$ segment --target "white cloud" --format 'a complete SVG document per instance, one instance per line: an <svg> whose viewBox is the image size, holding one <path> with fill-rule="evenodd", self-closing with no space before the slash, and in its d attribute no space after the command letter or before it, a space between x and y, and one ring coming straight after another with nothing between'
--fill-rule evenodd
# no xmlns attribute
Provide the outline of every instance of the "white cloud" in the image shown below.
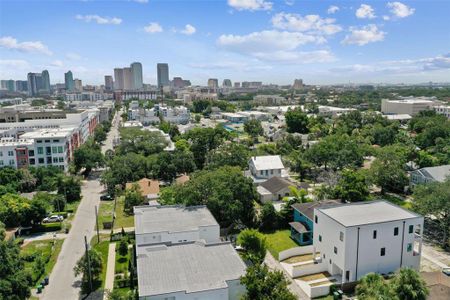
<svg viewBox="0 0 450 300"><path fill-rule="evenodd" d="M138 3L145 4L149 2L148 0L133 0L133 1Z"/></svg>
<svg viewBox="0 0 450 300"><path fill-rule="evenodd" d="M289 6L291 6L295 4L295 0L285 0L285 4Z"/></svg>
<svg viewBox="0 0 450 300"><path fill-rule="evenodd" d="M195 33L196 32L196 28L190 24L186 24L184 29L180 31L183 34L187 35L191 35Z"/></svg>
<svg viewBox="0 0 450 300"><path fill-rule="evenodd" d="M239 11L247 10L251 11L262 10L271 10L273 5L273 3L268 1L262 0L228 0L228 5L235 9Z"/></svg>
<svg viewBox="0 0 450 300"><path fill-rule="evenodd" d="M20 69L26 69L30 67L28 62L24 60L16 60L12 59L14 60L0 60L0 66L7 68Z"/></svg>
<svg viewBox="0 0 450 300"><path fill-rule="evenodd" d="M331 62L337 60L334 56L330 51L326 50L319 50L315 51L277 51L270 53L259 52L254 54L255 57L266 61L270 61L292 63L294 62L299 64L304 63L318 63Z"/></svg>
<svg viewBox="0 0 450 300"><path fill-rule="evenodd" d="M254 32L247 35L221 35L217 41L217 44L223 48L234 51L244 53L253 53L262 52L279 51L283 50L287 51L296 49L298 46L309 43L321 43L325 42L323 38L305 34L298 32L289 32L285 31L267 30L269 31Z"/></svg>
<svg viewBox="0 0 450 300"><path fill-rule="evenodd" d="M64 63L60 60L56 60L52 61L50 65L56 67L63 67L64 65Z"/></svg>
<svg viewBox="0 0 450 300"><path fill-rule="evenodd" d="M337 12L338 10L339 12L339 7L335 5L331 5L327 10L328 15L329 14L333 14Z"/></svg>
<svg viewBox="0 0 450 300"><path fill-rule="evenodd" d="M388 8L390 8L390 12L395 16L399 18L404 18L414 14L415 10L414 8L411 8L404 4L400 2L388 2L387 5Z"/></svg>
<svg viewBox="0 0 450 300"><path fill-rule="evenodd" d="M346 36L342 42L344 44L355 44L361 46L365 45L369 43L383 41L386 33L379 30L375 24L371 24L361 27L350 27L350 34L346 35Z"/></svg>
<svg viewBox="0 0 450 300"><path fill-rule="evenodd" d="M382 16L383 20L388 21L390 20L390 16L386 15L384 15Z"/></svg>
<svg viewBox="0 0 450 300"><path fill-rule="evenodd" d="M322 18L318 15L309 15L303 16L296 14L286 13L282 12L277 14L273 16L271 22L274 27L280 29L303 32L330 35L334 34L342 30L342 27L336 24L335 23L335 19L329 18Z"/></svg>
<svg viewBox="0 0 450 300"><path fill-rule="evenodd" d="M163 29L161 25L155 22L152 22L148 24L150 25L144 27L144 31L148 33L156 33L163 32Z"/></svg>
<svg viewBox="0 0 450 300"><path fill-rule="evenodd" d="M90 23L92 21L102 25L119 25L122 23L122 19L115 17L109 18L111 17L102 17L98 15L76 15L75 19L80 20Z"/></svg>
<svg viewBox="0 0 450 300"><path fill-rule="evenodd" d="M361 4L361 5L356 11L356 17L358 18L365 19L363 18L371 19L375 18L375 12L373 8L369 5L365 4Z"/></svg>
<svg viewBox="0 0 450 300"><path fill-rule="evenodd" d="M327 50L310 51L308 52L298 50L299 46L310 43L320 44L326 41L323 37L305 34L300 32L292 32L284 31L270 30L268 31L254 32L247 35L221 35L217 41L218 46L224 49L253 57L261 61L267 61L283 63L294 63L298 64L307 63L331 61L335 59L332 53Z"/></svg>
<svg viewBox="0 0 450 300"><path fill-rule="evenodd" d="M70 53L66 53L66 58L70 60L80 60L81 58L82 57L78 54L73 52L68 52Z"/></svg>
<svg viewBox="0 0 450 300"><path fill-rule="evenodd" d="M377 73L390 75L395 74L416 74L420 72L429 72L441 70L450 70L450 53L443 55L439 55L434 57L414 59L410 59L393 61L381 61L374 64L356 64L334 68L329 71L336 73L352 73L359 74L368 73L373 74Z"/></svg>
<svg viewBox="0 0 450 300"><path fill-rule="evenodd" d="M52 52L48 49L49 48L40 41L31 41L19 42L14 38L9 36L5 36L0 38L0 47L8 49L16 50L24 52L35 52L42 53L48 55L52 55Z"/></svg>

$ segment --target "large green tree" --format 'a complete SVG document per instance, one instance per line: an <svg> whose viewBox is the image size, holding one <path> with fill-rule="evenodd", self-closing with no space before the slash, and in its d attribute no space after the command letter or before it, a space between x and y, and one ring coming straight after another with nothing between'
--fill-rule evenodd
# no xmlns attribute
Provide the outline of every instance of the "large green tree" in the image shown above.
<svg viewBox="0 0 450 300"><path fill-rule="evenodd" d="M403 192L404 188L408 183L407 175L404 168L406 162L405 155L400 154L395 147L390 146L379 149L376 158L372 164L369 173L373 182L381 188L381 193L390 192Z"/></svg>
<svg viewBox="0 0 450 300"><path fill-rule="evenodd" d="M258 231L254 229L243 229L239 234L237 238L237 244L244 248L246 252L245 253L245 257L254 263L262 263L266 254L266 249L267 249L265 237Z"/></svg>
<svg viewBox="0 0 450 300"><path fill-rule="evenodd" d="M61 176L58 181L58 194L64 196L67 202L72 202L77 201L81 199L81 181L78 177L72 176Z"/></svg>
<svg viewBox="0 0 450 300"><path fill-rule="evenodd" d="M338 196L342 201L348 201L353 202L360 201L364 201L368 198L369 194L369 190L366 178L362 172L349 169L346 169L341 172L341 176L335 189Z"/></svg>
<svg viewBox="0 0 450 300"><path fill-rule="evenodd" d="M247 167L250 154L248 147L241 144L235 143L227 143L222 145L217 148L210 151L207 156L207 169L215 169L222 166L235 166L239 167L243 169Z"/></svg>
<svg viewBox="0 0 450 300"><path fill-rule="evenodd" d="M147 156L152 154L161 152L168 144L166 140L162 134L158 131L154 131L142 130L139 128L121 128L120 131L120 143L116 150L117 153L123 155L132 152L143 155Z"/></svg>
<svg viewBox="0 0 450 300"><path fill-rule="evenodd" d="M242 298L244 300L252 300L256 299L261 300L293 300L297 299L296 296L291 293L288 288L288 283L282 271L270 271L266 265L261 264L257 264L247 268L246 274L241 279L241 284L245 285L247 292Z"/></svg>
<svg viewBox="0 0 450 300"><path fill-rule="evenodd" d="M93 142L93 140L89 140L84 144L74 151L74 156L73 163L75 168L75 172L79 172L83 168L85 169L84 173L87 177L92 169L100 167L104 165L104 157L102 153L99 145Z"/></svg>
<svg viewBox="0 0 450 300"><path fill-rule="evenodd" d="M29 298L31 294L30 291L31 277L29 273L25 270L24 263L20 256L20 249L18 245L12 241L7 241L0 238L0 299L17 300L24 300Z"/></svg>
<svg viewBox="0 0 450 300"><path fill-rule="evenodd" d="M413 193L413 209L425 216L432 217L437 222L438 222L442 237L441 242L444 247L448 249L450 248L450 178L443 182L432 182L415 186Z"/></svg>
<svg viewBox="0 0 450 300"><path fill-rule="evenodd" d="M255 212L253 202L257 197L255 189L251 180L243 175L241 169L234 167L225 166L214 170L206 170L194 172L189 181L182 185L176 185L166 188L161 197L161 202L173 204L176 203L188 205L206 205L223 228L232 225L244 224L248 226L254 225L255 217Z"/></svg>
<svg viewBox="0 0 450 300"><path fill-rule="evenodd" d="M244 130L253 140L257 140L258 136L259 136L263 135L264 131L260 121L256 119L250 119L244 123Z"/></svg>
<svg viewBox="0 0 450 300"><path fill-rule="evenodd" d="M297 108L292 110L288 110L285 115L286 123L287 127L287 131L291 133L308 133L309 131L308 122L309 122L307 114L302 111L301 108Z"/></svg>

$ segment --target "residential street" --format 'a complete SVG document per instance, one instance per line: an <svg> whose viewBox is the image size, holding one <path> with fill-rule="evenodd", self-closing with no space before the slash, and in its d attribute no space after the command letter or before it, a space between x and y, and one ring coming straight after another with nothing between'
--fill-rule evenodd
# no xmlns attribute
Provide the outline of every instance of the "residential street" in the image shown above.
<svg viewBox="0 0 450 300"><path fill-rule="evenodd" d="M99 206L100 200L99 198L103 188L97 175L94 175L83 182L82 191L82 199L72 223L71 229L64 242L56 264L50 276L49 284L45 289L41 297L43 299L55 300L64 299L79 299L80 285L80 278L75 278L73 270L76 263L83 254L85 250L84 241L86 235L88 243L95 234L95 206ZM118 129L120 114L118 112L113 120L113 125L102 149L103 152L112 148L112 142L114 138L118 137Z"/></svg>

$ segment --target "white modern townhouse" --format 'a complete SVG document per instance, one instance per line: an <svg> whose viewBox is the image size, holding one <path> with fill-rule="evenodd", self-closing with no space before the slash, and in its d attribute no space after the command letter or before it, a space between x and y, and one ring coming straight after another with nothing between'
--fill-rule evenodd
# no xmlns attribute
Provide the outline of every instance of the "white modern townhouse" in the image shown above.
<svg viewBox="0 0 450 300"><path fill-rule="evenodd" d="M422 246L423 217L386 201L371 201L358 203L316 208L314 216L314 225L313 244L316 252L320 252L322 263L326 263L328 272L333 275L342 276L342 283L358 280L365 275L371 272L386 274L394 272L403 267L419 269Z"/></svg>
<svg viewBox="0 0 450 300"><path fill-rule="evenodd" d="M281 264L299 286L312 298L329 294L329 287L334 284L343 284L356 281L365 275L372 272L385 275L395 272L401 268L408 268L419 269L422 249L423 217L386 201L365 201L365 202L346 204L330 204L326 203L316 206L312 215L313 239L313 244L309 246L297 247L279 253L279 259ZM309 259L296 260L298 256Z"/></svg>
<svg viewBox="0 0 450 300"><path fill-rule="evenodd" d="M182 206L142 206L134 208L137 262L138 286L139 299L144 300L230 300L238 300L245 292L245 287L240 284L240 277L245 274L246 267L231 244L220 240L220 226L205 206L186 207Z"/></svg>

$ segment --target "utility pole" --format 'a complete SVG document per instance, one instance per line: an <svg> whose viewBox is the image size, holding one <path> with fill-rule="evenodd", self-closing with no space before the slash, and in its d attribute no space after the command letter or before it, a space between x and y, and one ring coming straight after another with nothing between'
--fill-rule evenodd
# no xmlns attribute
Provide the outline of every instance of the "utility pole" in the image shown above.
<svg viewBox="0 0 450 300"><path fill-rule="evenodd" d="M92 282L91 266L89 254L89 247L87 241L87 237L85 236L84 235L85 245L86 256L88 267L89 284L90 288L89 293L91 293L93 289Z"/></svg>
<svg viewBox="0 0 450 300"><path fill-rule="evenodd" d="M98 213L97 206L95 206L95 210L96 222L97 231L98 243L100 243L99 229L98 218Z"/></svg>

